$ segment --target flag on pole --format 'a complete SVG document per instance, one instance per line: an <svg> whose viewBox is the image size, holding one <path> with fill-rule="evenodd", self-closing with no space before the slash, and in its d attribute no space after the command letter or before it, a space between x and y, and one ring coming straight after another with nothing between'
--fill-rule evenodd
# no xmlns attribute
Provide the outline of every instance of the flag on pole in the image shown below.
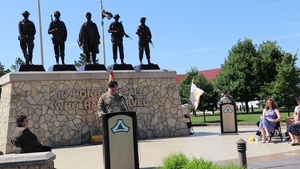
<svg viewBox="0 0 300 169"><path fill-rule="evenodd" d="M114 74L112 69L109 73L109 82L112 81L114 81Z"/></svg>
<svg viewBox="0 0 300 169"><path fill-rule="evenodd" d="M204 91L197 87L193 82L194 81L192 81L190 93L190 100L194 107L195 107L195 111L196 110L200 102L200 97L204 92Z"/></svg>
<svg viewBox="0 0 300 169"><path fill-rule="evenodd" d="M111 12L107 11L106 12L103 8L102 13L102 19L105 18L109 19L110 20L113 16Z"/></svg>

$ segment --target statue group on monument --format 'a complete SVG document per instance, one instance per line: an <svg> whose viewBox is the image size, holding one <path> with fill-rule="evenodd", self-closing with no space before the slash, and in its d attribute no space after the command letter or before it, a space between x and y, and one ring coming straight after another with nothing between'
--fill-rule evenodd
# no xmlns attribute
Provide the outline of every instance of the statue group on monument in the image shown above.
<svg viewBox="0 0 300 169"><path fill-rule="evenodd" d="M100 36L97 26L91 19L92 15L89 11L85 15L87 20L82 25L79 32L79 37L77 41L79 46L83 51L86 57L86 63L87 65L91 63L90 56L92 56L92 63L97 64L96 56L99 52ZM61 15L59 11L54 11L54 21L51 14L51 21L48 30L48 34L52 34L52 41L54 48L54 56L55 54L56 65L59 65L59 56L61 59L61 64L65 66L65 42L67 39L67 30L66 26L64 22L59 19ZM34 38L36 31L34 23L28 19L30 14L28 11L24 11L22 14L24 18L18 23L19 34L18 38L20 42L20 46L27 65L32 65L33 52L34 44ZM117 64L117 54L119 49L119 53L121 64L126 64L124 61L124 56L123 37L133 39L128 35L126 34L122 22L119 22L120 14L115 14L113 17L115 21L110 24L109 27L108 32L111 33L111 37L113 56L114 64ZM152 36L149 27L145 23L147 18L143 17L140 20L140 24L137 29L136 34L138 35L139 39L138 43L139 57L140 64L142 65L144 51L148 62L148 65L152 64L150 60L150 53L149 42L154 47L152 43Z"/></svg>

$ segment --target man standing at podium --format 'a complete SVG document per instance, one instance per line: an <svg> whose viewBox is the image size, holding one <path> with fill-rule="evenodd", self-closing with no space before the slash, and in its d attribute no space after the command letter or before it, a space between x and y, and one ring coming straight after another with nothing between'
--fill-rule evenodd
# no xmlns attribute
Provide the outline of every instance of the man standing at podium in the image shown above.
<svg viewBox="0 0 300 169"><path fill-rule="evenodd" d="M99 118L102 114L114 112L128 111L125 99L124 98L124 97L118 94L118 83L115 81L110 81L108 84L108 92L102 94L98 102L98 112Z"/></svg>
<svg viewBox="0 0 300 169"><path fill-rule="evenodd" d="M220 101L221 105L223 103L235 103L235 101L232 96L229 95L227 90L224 90L223 93L224 94Z"/></svg>

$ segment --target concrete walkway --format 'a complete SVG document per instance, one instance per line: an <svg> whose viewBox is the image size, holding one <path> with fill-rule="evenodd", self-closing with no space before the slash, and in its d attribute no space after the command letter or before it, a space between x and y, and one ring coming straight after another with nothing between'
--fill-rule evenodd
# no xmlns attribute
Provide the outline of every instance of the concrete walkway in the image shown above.
<svg viewBox="0 0 300 169"><path fill-rule="evenodd" d="M238 133L222 134L220 126L198 126L193 128L195 132L194 134L184 137L163 138L155 139L140 140L138 144L139 150L139 160L140 168L147 169L153 168L161 166L164 158L171 153L180 152L184 153L189 157L202 157L217 163L226 163L233 162L238 164L238 155L236 142L241 139L246 140L247 152L246 150L248 168L293 168L300 166L299 154L300 156L300 146L292 146L285 141L281 142L280 139L275 139L270 143L252 142L248 142L248 138L256 133L258 127L254 126L238 126ZM52 149L56 156L56 158L54 162L57 169L100 169L104 168L102 149L102 145L82 145L82 146L59 148ZM282 131L286 130L283 126Z"/></svg>

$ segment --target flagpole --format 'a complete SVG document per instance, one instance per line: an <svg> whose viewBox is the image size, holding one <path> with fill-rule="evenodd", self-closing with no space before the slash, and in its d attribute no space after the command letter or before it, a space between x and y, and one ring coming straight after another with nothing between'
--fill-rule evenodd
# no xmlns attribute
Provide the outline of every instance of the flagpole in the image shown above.
<svg viewBox="0 0 300 169"><path fill-rule="evenodd" d="M41 63L44 67L44 62L43 51L43 47L42 34L41 19L40 5L40 1L38 0L37 1L38 15L39 30L40 38L40 51Z"/></svg>
<svg viewBox="0 0 300 169"><path fill-rule="evenodd" d="M101 7L100 12L101 23L102 31L102 49L103 63L106 68L106 61L105 52L105 48L104 33L104 23L102 15L103 9L102 0L100 0L100 9Z"/></svg>

